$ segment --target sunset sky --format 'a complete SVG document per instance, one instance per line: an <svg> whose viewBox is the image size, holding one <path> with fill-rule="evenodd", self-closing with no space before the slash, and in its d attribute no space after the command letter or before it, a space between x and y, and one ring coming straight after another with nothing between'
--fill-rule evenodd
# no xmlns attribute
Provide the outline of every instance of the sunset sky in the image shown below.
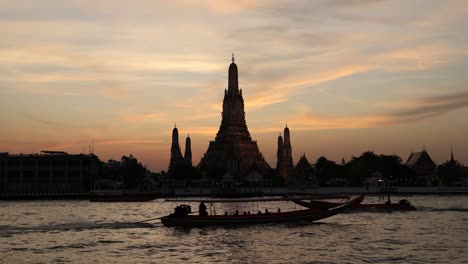
<svg viewBox="0 0 468 264"><path fill-rule="evenodd" d="M286 124L290 127L294 163L304 152L312 163L322 155L339 162L368 150L381 154L397 154L405 161L411 152L421 151L425 147L436 163L449 159L451 144L456 158L468 166L468 1L383 1L361 0L293 1L98 1L0 1L0 152L21 153L35 153L44 150L62 150L72 153L87 153L90 142L94 141L94 152L103 160L132 154L154 171L167 170L170 152L171 133L175 122L179 128L182 153L184 149L185 136L189 133L192 140L193 161L196 165L219 129L224 91L227 86L227 70L234 52L239 71L239 84L245 100L246 118L250 133L271 166L275 168L277 137Z"/></svg>

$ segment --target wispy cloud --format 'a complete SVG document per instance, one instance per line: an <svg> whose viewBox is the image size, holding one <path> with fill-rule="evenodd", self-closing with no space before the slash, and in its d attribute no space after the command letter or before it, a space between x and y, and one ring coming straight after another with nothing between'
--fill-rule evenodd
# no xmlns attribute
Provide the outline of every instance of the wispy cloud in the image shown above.
<svg viewBox="0 0 468 264"><path fill-rule="evenodd" d="M408 48L402 48L380 53L375 56L375 65L381 69L387 71L421 71L429 69L442 64L445 64L456 59L460 56L464 56L468 54L467 49L463 49L455 51L448 46L442 45L425 44L419 46Z"/></svg>
<svg viewBox="0 0 468 264"><path fill-rule="evenodd" d="M122 145L149 144L154 144L167 142L164 140L157 140L137 139L120 139L118 140L100 140L96 141L96 143L106 145Z"/></svg>
<svg viewBox="0 0 468 264"><path fill-rule="evenodd" d="M140 114L136 114L126 115L122 117L123 120L132 123L134 122L139 123L148 123L146 122L154 123L152 122L161 123L167 123L170 119L170 115L167 114L169 113L163 112L153 112L155 113Z"/></svg>
<svg viewBox="0 0 468 264"><path fill-rule="evenodd" d="M288 89L291 88L305 87L309 87L320 84L326 82L336 80L345 77L350 76L354 74L363 72L374 68L370 66L360 65L349 65L351 66L346 66L328 71L316 73L311 73L309 78L301 80L293 80L285 81L284 83L278 84L279 87Z"/></svg>
<svg viewBox="0 0 468 264"><path fill-rule="evenodd" d="M389 125L401 123L416 122L425 119L441 115L460 109L468 107L468 91L453 93L427 97L415 100L411 106L408 106L403 109L394 111L386 116L386 120L375 123L378 125Z"/></svg>
<svg viewBox="0 0 468 264"><path fill-rule="evenodd" d="M210 138L215 136L218 130L218 127L214 126L210 127L211 126L192 126L188 128L184 128L184 130L182 131L189 133L192 137L192 135L197 136L195 135L209 136ZM183 134L182 133L181 129L179 129L179 135Z"/></svg>
<svg viewBox="0 0 468 264"><path fill-rule="evenodd" d="M207 8L216 14L221 15L237 14L243 12L249 11L250 10L259 8L268 3L268 1L261 0L253 1L246 0L230 1L205 0L199 1L189 0L185 0L175 4L182 6L186 8Z"/></svg>
<svg viewBox="0 0 468 264"><path fill-rule="evenodd" d="M290 123L296 130L303 131L313 130L332 129L366 128L398 125L411 123L412 124L420 122L429 118L443 115L453 111L459 110L468 107L468 92L465 91L461 92L446 94L442 94L438 96L434 96L426 97L409 101L395 102L395 105L400 107L387 112L379 114L355 115L340 115L342 116L318 114L314 113L307 107L299 112L289 117Z"/></svg>

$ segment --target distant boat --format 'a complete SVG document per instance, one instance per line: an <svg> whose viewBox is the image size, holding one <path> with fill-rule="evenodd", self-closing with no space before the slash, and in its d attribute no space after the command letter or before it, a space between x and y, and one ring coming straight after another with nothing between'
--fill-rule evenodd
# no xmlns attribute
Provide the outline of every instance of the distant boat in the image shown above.
<svg viewBox="0 0 468 264"><path fill-rule="evenodd" d="M144 202L153 200L161 197L161 194L156 192L136 192L114 191L104 191L102 192L93 192L89 200L92 202Z"/></svg>
<svg viewBox="0 0 468 264"><path fill-rule="evenodd" d="M259 224L300 222L307 221L314 221L330 217L342 212L351 206L351 202L332 208L323 210L321 209L309 209L284 212L265 213L253 214L223 215L208 215L204 216L196 215L192 215L190 206L186 205L183 205L176 207L175 212L167 216L161 218L161 222L166 226L184 226L193 227L219 225L248 225ZM256 198L255 201L259 201Z"/></svg>
<svg viewBox="0 0 468 264"><path fill-rule="evenodd" d="M412 211L417 210L415 206L411 205L411 203L405 199L401 200L397 203L388 203L366 204L362 203L364 196L360 196L360 199L356 199L352 204L351 209L370 210L393 210L408 211ZM311 209L315 208L316 209L326 209L335 207L344 204L342 203L331 202L325 201L317 201L313 200L309 201L299 200L291 200L295 203L304 207Z"/></svg>

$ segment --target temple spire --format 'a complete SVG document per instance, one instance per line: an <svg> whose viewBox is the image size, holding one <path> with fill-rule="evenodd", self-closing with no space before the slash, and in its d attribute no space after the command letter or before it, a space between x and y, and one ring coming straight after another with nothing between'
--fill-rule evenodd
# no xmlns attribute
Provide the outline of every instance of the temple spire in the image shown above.
<svg viewBox="0 0 468 264"><path fill-rule="evenodd" d="M177 148L179 147L178 140L179 140L178 135L178 130L175 126L173 129L172 138L172 146L173 148Z"/></svg>
<svg viewBox="0 0 468 264"><path fill-rule="evenodd" d="M172 134L171 155L169 165L169 169L167 170L171 171L175 168L173 167L178 165L182 163L184 159L183 158L180 148L179 143L179 138L178 131L177 127L174 127L172 133Z"/></svg>
<svg viewBox="0 0 468 264"><path fill-rule="evenodd" d="M451 145L451 161L454 161L453 149L453 145Z"/></svg>
<svg viewBox="0 0 468 264"><path fill-rule="evenodd" d="M232 63L230 64L228 78L228 94L239 94L238 79L238 71L237 66L235 63L234 54L232 54Z"/></svg>
<svg viewBox="0 0 468 264"><path fill-rule="evenodd" d="M187 165L192 166L192 157L191 144L191 140L189 135L188 134L186 139L185 146L185 150L184 159Z"/></svg>
<svg viewBox="0 0 468 264"><path fill-rule="evenodd" d="M284 136L284 143L285 145L289 145L290 147L290 131L288 127L287 126L286 124L286 128L285 126L283 134Z"/></svg>
<svg viewBox="0 0 468 264"><path fill-rule="evenodd" d="M290 176L294 167L292 159L292 150L290 138L290 131L286 123L283 133L283 139L280 134L278 141L277 164L276 170L278 175L286 179ZM305 158L305 152L304 155Z"/></svg>

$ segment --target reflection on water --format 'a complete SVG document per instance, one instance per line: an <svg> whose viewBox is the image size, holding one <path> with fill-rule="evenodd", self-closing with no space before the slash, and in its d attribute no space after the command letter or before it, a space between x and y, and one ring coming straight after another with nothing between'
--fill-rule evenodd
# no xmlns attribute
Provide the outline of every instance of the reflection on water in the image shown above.
<svg viewBox="0 0 468 264"><path fill-rule="evenodd" d="M341 214L316 223L282 224L237 227L171 228L164 227L156 220L148 223L138 221L165 215L171 212L176 204L157 201L145 203L91 203L84 201L0 202L0 262L11 263L38 262L58 262L161 263L186 262L195 263L354 263L409 263L459 263L468 261L465 249L468 244L468 197L460 196L415 196L408 199L419 208L414 212L362 212ZM299 209L297 205L287 202L269 202L258 204L229 204L216 206L217 213L240 211L252 211L268 209L273 212L278 208L285 210ZM376 198L366 198L367 203Z"/></svg>

